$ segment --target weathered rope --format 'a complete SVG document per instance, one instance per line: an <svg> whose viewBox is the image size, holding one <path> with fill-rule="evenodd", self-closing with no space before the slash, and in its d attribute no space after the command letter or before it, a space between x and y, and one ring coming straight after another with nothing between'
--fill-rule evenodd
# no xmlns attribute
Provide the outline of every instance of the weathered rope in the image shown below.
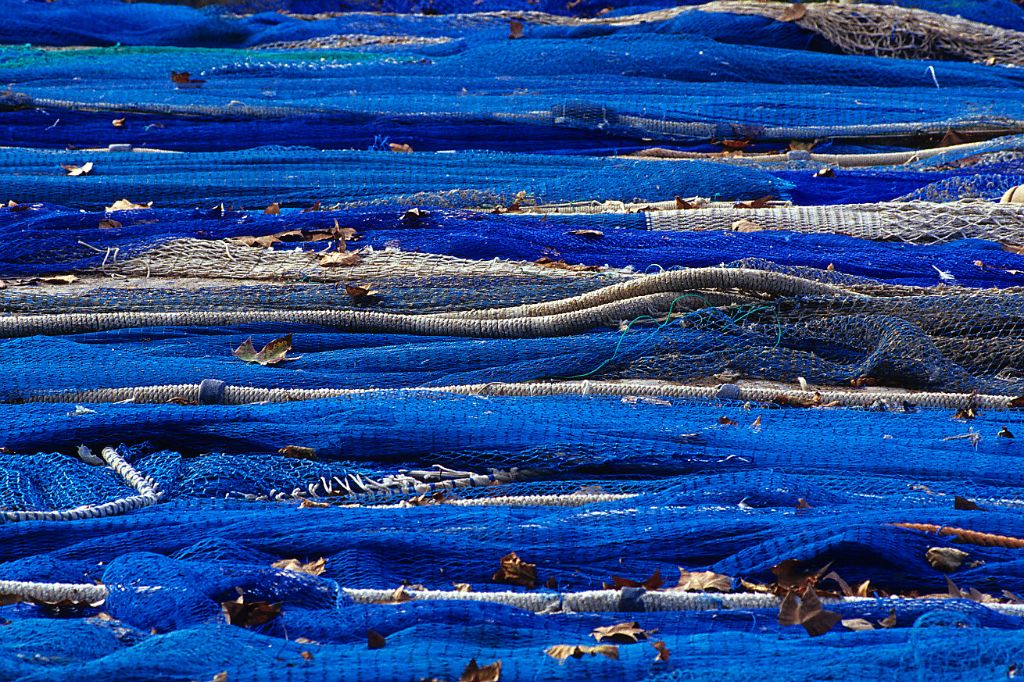
<svg viewBox="0 0 1024 682"><path fill-rule="evenodd" d="M961 542L988 547L997 547L1011 549L1024 549L1024 539L1015 537L981 532L962 528L920 523L892 523L893 526L945 536L954 536Z"/></svg>
<svg viewBox="0 0 1024 682"><path fill-rule="evenodd" d="M97 605L103 602L107 598L108 590L106 586L93 584L48 583L23 581L0 580L0 596L14 596L35 601L50 603L70 602L75 603Z"/></svg>
<svg viewBox="0 0 1024 682"><path fill-rule="evenodd" d="M86 505L68 510L56 511L0 511L0 519L10 522L21 521L69 521L96 518L122 514L155 504L159 501L159 496L152 484L119 455L115 448L106 447L101 452L101 458L130 486L139 494L137 495L95 505Z"/></svg>
<svg viewBox="0 0 1024 682"><path fill-rule="evenodd" d="M639 312L650 312L652 307L664 306L671 296L692 289L737 290L759 292L779 296L814 295L840 295L862 297L839 287L776 272L735 268L696 268L648 275L561 300L496 309L425 315L412 315L356 310L316 310L151 312L147 311L0 316L0 338L84 333L153 326L199 326L232 325L259 322L280 322L330 326L346 332L415 334L483 338L534 338L567 335L634 317Z"/></svg>
<svg viewBox="0 0 1024 682"><path fill-rule="evenodd" d="M467 395L534 397L561 395L586 395L654 397L689 399L769 402L779 399L797 403L816 403L866 407L904 404L923 407L957 409L967 406L991 410L1009 410L1013 396L958 393L923 392L905 392L871 388L852 390L824 390L816 391L731 384L709 386L588 380L544 383L488 383L396 389L273 389L239 386L226 386L220 404L231 405L301 401L381 393L408 394L440 392ZM193 403L198 401L201 384L186 384L139 387L124 387L71 392L60 392L18 395L11 402L80 403L133 402L143 404L157 404L180 398Z"/></svg>

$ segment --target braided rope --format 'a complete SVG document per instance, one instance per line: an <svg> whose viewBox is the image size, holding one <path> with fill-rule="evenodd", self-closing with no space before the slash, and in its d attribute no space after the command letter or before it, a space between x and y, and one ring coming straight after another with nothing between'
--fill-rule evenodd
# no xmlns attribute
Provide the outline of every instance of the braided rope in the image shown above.
<svg viewBox="0 0 1024 682"><path fill-rule="evenodd" d="M62 602L85 603L92 605L98 605L104 601L108 593L107 586L92 584L50 583L20 581L0 580L0 595L21 597L25 599L47 603L58 603Z"/></svg>
<svg viewBox="0 0 1024 682"><path fill-rule="evenodd" d="M965 543L988 547L997 547L1011 549L1024 549L1024 539L1013 537L976 531L955 527L951 527L920 523L892 523L893 526L930 533L934 533L943 536L954 536L960 541Z"/></svg>
<svg viewBox="0 0 1024 682"><path fill-rule="evenodd" d="M503 308L455 313L414 315L357 310L316 310L147 312L149 311L0 316L0 338L84 333L147 326L214 326L266 322L300 323L334 327L346 332L394 333L482 338L534 338L567 335L627 319L665 304L673 294L692 289L742 290L766 293L779 296L826 295L864 296L839 287L776 272L736 268L693 268L644 276L564 299Z"/></svg>
<svg viewBox="0 0 1024 682"><path fill-rule="evenodd" d="M834 403L841 406L909 405L934 408L957 409L967 406L990 410L1009 410L1013 396L935 392L904 392L884 389L834 390L811 391L730 384L714 386L586 380L544 383L488 383L395 389L291 389L226 386L221 404L235 405L313 400L370 394L413 395L419 393L442 393L526 397L539 397L559 395L585 395L655 397L687 399L768 402L781 398L797 403ZM13 402L76 403L99 403L130 402L144 404L160 404L179 397L196 403L200 389L199 384L123 387L70 392L21 395L7 399Z"/></svg>
<svg viewBox="0 0 1024 682"><path fill-rule="evenodd" d="M56 511L0 511L0 520L11 522L22 521L70 521L97 518L122 514L155 504L159 501L159 496L152 484L119 455L115 448L106 447L101 452L101 458L130 486L137 491L137 495L95 505L86 505L68 510Z"/></svg>

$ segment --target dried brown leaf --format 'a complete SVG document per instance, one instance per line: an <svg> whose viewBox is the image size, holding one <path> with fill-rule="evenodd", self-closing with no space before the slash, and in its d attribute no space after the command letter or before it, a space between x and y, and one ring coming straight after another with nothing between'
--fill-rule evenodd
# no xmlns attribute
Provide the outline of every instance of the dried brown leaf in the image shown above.
<svg viewBox="0 0 1024 682"><path fill-rule="evenodd" d="M94 167L94 163L90 161L81 166L77 166L70 164L61 164L61 168L65 170L67 176L82 176L90 174Z"/></svg>
<svg viewBox="0 0 1024 682"><path fill-rule="evenodd" d="M303 499L300 503L299 508L325 508L330 506L327 502L320 502L308 499Z"/></svg>
<svg viewBox="0 0 1024 682"><path fill-rule="evenodd" d="M739 202L734 204L733 208L740 208L755 209L768 207L773 199L771 196L763 196L748 202Z"/></svg>
<svg viewBox="0 0 1024 682"><path fill-rule="evenodd" d="M733 222L730 226L731 231L746 233L763 231L764 229L761 225L754 221L745 218Z"/></svg>
<svg viewBox="0 0 1024 682"><path fill-rule="evenodd" d="M958 549L950 547L931 547L926 552L926 559L931 566L937 570L945 572L952 572L957 570L963 563L969 555L968 553Z"/></svg>
<svg viewBox="0 0 1024 682"><path fill-rule="evenodd" d="M804 18L806 14L807 10L806 6L801 3L794 3L786 8L780 16L779 21L786 22L794 22Z"/></svg>
<svg viewBox="0 0 1024 682"><path fill-rule="evenodd" d="M243 627L252 627L262 625L278 617L281 613L281 602L271 603L264 601L249 601L244 594L240 594L235 600L227 601L221 603L223 613L228 624Z"/></svg>
<svg viewBox="0 0 1024 682"><path fill-rule="evenodd" d="M522 586L533 590L537 585L537 578L536 565L524 561L513 551L501 558L499 569L492 576L492 581L502 583Z"/></svg>
<svg viewBox="0 0 1024 682"><path fill-rule="evenodd" d="M601 266L594 265L590 266L586 265L571 265L562 260L557 260L547 257L543 257L533 262L536 265L557 269L584 272L598 272L602 270Z"/></svg>
<svg viewBox="0 0 1024 682"><path fill-rule="evenodd" d="M263 213L267 215L280 215L280 205L276 202L270 204L264 209Z"/></svg>
<svg viewBox="0 0 1024 682"><path fill-rule="evenodd" d="M319 265L323 267L342 266L353 266L361 263L363 259L355 252L338 251L325 254L320 258Z"/></svg>
<svg viewBox="0 0 1024 682"><path fill-rule="evenodd" d="M680 578L678 584L670 589L674 591L693 592L707 592L712 591L725 593L732 591L732 578L726 575L708 571L690 572L680 567Z"/></svg>
<svg viewBox="0 0 1024 682"><path fill-rule="evenodd" d="M171 71L171 81L179 88L197 88L207 81L204 80L191 78L190 72L184 71L181 72Z"/></svg>
<svg viewBox="0 0 1024 682"><path fill-rule="evenodd" d="M113 119L111 123L113 127L121 128L125 125L126 119L122 117L123 118Z"/></svg>
<svg viewBox="0 0 1024 682"><path fill-rule="evenodd" d="M502 664L500 660L485 666L479 666L474 658L469 663L463 671L459 678L459 682L499 682L501 673Z"/></svg>
<svg viewBox="0 0 1024 682"><path fill-rule="evenodd" d="M614 660L618 660L618 647L614 645L598 645L594 646L582 645L563 645L554 645L545 649L545 653L549 656L563 663L569 658L579 659L588 654L592 656L601 655Z"/></svg>
<svg viewBox="0 0 1024 682"><path fill-rule="evenodd" d="M264 346L260 351L256 352L250 337L233 351L233 355L245 362L268 366L298 359L287 357L287 353L292 349L292 334L287 335L273 340Z"/></svg>
<svg viewBox="0 0 1024 682"><path fill-rule="evenodd" d="M853 631L861 631L874 630L875 626L868 620L860 618L856 618L854 619L844 619L840 621L841 625L846 628Z"/></svg>
<svg viewBox="0 0 1024 682"><path fill-rule="evenodd" d="M591 636L595 638L598 642L608 641L620 644L624 644L635 643L646 640L651 633L641 628L637 622L624 622L613 625L598 627L591 632Z"/></svg>
<svg viewBox="0 0 1024 682"><path fill-rule="evenodd" d="M370 285L360 286L345 284L345 290L352 300L354 304L366 304L371 303L377 299L380 293L372 289Z"/></svg>
<svg viewBox="0 0 1024 682"><path fill-rule="evenodd" d="M389 143L389 147L392 152L403 153L413 153L413 148L409 144L401 143Z"/></svg>
<svg viewBox="0 0 1024 682"><path fill-rule="evenodd" d="M313 448L291 445L279 448L278 453L286 457L290 458L308 460L315 460L317 456L317 450Z"/></svg>
<svg viewBox="0 0 1024 682"><path fill-rule="evenodd" d="M37 282L45 284L62 285L71 284L79 280L77 276L70 274L66 275L62 275L41 277L36 280Z"/></svg>
<svg viewBox="0 0 1024 682"><path fill-rule="evenodd" d="M651 643L658 653L655 659L656 662L663 661L668 661L670 656L670 651L664 641L653 641Z"/></svg>
<svg viewBox="0 0 1024 682"><path fill-rule="evenodd" d="M605 589L620 589L624 587L630 587L632 588L641 587L649 591L658 590L664 583L658 568L651 576L644 581L640 582L618 576L612 576L612 586L605 585Z"/></svg>
<svg viewBox="0 0 1024 682"><path fill-rule="evenodd" d="M778 621L780 625L802 625L811 637L823 635L842 619L838 613L824 610L818 596L813 587L808 586L798 598L796 591L789 591L780 606Z"/></svg>
<svg viewBox="0 0 1024 682"><path fill-rule="evenodd" d="M569 230L569 234L590 239L601 239L604 235L603 231L588 229Z"/></svg>
<svg viewBox="0 0 1024 682"><path fill-rule="evenodd" d="M461 592L465 593L472 592L472 588L470 584L466 583L453 583L453 586L456 592Z"/></svg>
<svg viewBox="0 0 1024 682"><path fill-rule="evenodd" d="M523 37L523 26L522 22L512 19L509 23L509 39L517 39Z"/></svg>
<svg viewBox="0 0 1024 682"><path fill-rule="evenodd" d="M107 212L148 209L152 207L152 201L145 204L138 204L126 199L122 199L117 201L116 201L110 206L105 208L106 213Z"/></svg>
<svg viewBox="0 0 1024 682"><path fill-rule="evenodd" d="M321 575L326 571L327 558L320 558L306 563L302 563L295 559L285 559L273 563L271 567L275 568L317 576Z"/></svg>
<svg viewBox="0 0 1024 682"><path fill-rule="evenodd" d="M112 219L106 218L100 220L98 224L98 229L114 229L119 228L123 226L121 222Z"/></svg>
<svg viewBox="0 0 1024 682"><path fill-rule="evenodd" d="M370 628L367 632L368 645L368 649L375 650L384 648L386 645L386 637L375 631Z"/></svg>
<svg viewBox="0 0 1024 682"><path fill-rule="evenodd" d="M985 509L969 499L957 495L954 499L954 508L957 510L985 511Z"/></svg>

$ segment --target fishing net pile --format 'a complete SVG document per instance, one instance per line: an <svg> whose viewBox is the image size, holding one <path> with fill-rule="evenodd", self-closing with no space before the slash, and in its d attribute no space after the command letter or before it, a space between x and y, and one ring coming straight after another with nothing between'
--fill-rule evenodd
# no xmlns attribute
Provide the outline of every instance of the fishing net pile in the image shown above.
<svg viewBox="0 0 1024 682"><path fill-rule="evenodd" d="M1024 7L1012 0L885 3L448 2L11 0L0 30L0 482L0 680L635 680L1006 679L1024 667L1024 106Z"/></svg>

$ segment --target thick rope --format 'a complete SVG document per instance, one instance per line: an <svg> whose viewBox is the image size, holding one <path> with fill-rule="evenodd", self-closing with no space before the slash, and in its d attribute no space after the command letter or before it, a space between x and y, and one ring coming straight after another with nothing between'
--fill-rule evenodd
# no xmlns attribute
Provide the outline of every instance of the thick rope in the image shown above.
<svg viewBox="0 0 1024 682"><path fill-rule="evenodd" d="M27 600L49 603L69 602L83 604L98 605L106 599L108 593L107 586L92 584L46 583L38 582L0 580L0 596L11 596L20 597Z"/></svg>
<svg viewBox="0 0 1024 682"><path fill-rule="evenodd" d="M696 268L649 275L565 299L497 309L426 315L411 315L355 310L320 310L145 312L125 312L0 316L0 338L84 333L153 326L220 326L262 322L275 322L329 326L345 332L413 334L480 338L536 338L575 334L599 326L635 317L638 311L650 312L651 307L664 306L670 295L692 289L739 290L767 293L778 296L815 295L861 296L839 287L775 272L734 268Z"/></svg>
<svg viewBox="0 0 1024 682"><path fill-rule="evenodd" d="M830 404L867 407L904 404L923 407L954 409L969 406L990 410L1009 410L1013 396L955 393L923 392L904 392L880 389L806 391L767 387L724 384L717 386L699 386L672 384L600 381L576 381L544 383L489 383L396 389L291 389L226 386L220 404L231 405L290 402L372 394L450 393L464 395L483 395L529 397L564 395L585 395L653 397L710 400L734 400L758 402L786 401L798 404ZM177 398L196 403L201 389L199 384L138 387L121 387L84 391L18 395L10 402L81 403L101 403L130 402L142 404L161 404Z"/></svg>
<svg viewBox="0 0 1024 682"><path fill-rule="evenodd" d="M119 455L115 449L109 447L102 450L101 457L127 484L137 491L137 495L95 505L87 505L68 510L58 511L0 511L0 519L10 522L23 521L68 521L97 518L122 514L158 503L159 496L152 484Z"/></svg>
<svg viewBox="0 0 1024 682"><path fill-rule="evenodd" d="M1011 549L1024 549L1024 539L1008 536L987 533L954 527L941 526L932 524L916 523L892 523L893 526L946 536L955 536L960 542L988 547L997 547Z"/></svg>

